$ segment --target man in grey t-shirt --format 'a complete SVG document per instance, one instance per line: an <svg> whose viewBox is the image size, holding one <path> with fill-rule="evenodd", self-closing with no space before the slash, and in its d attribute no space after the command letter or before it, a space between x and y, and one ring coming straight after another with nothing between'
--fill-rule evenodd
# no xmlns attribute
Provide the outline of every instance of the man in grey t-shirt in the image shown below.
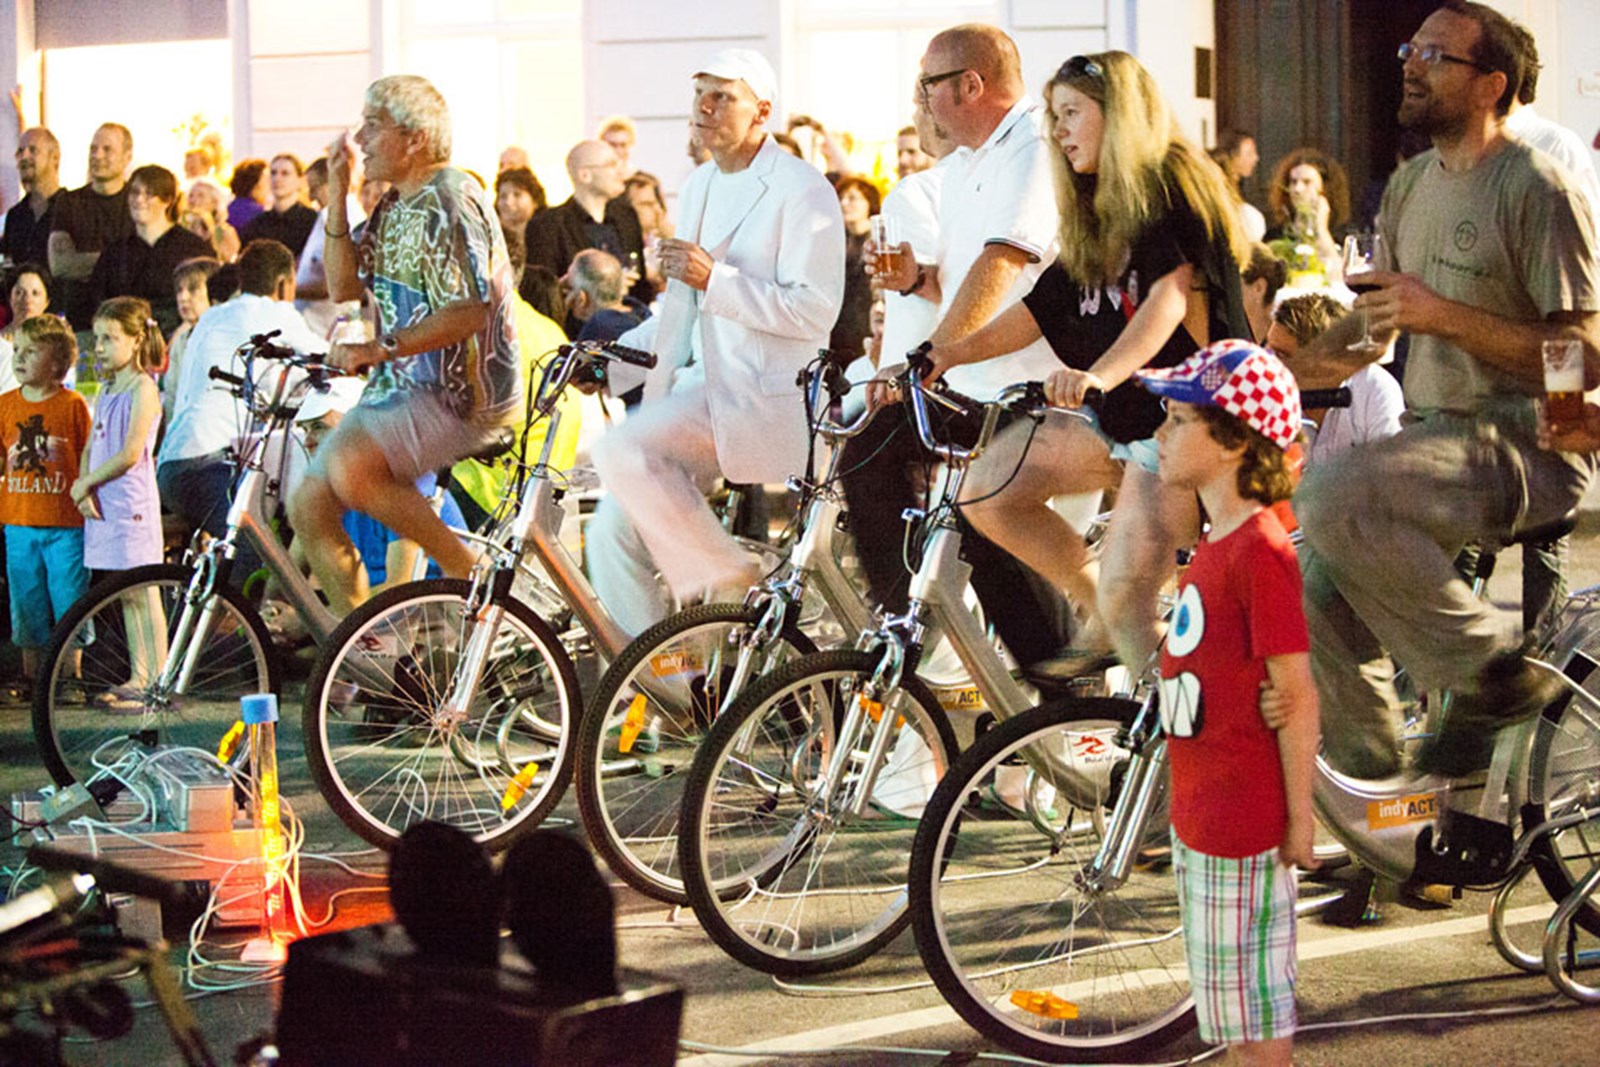
<svg viewBox="0 0 1600 1067"><path fill-rule="evenodd" d="M1366 278L1378 287L1356 301L1376 336L1412 335L1406 376L1407 424L1398 436L1357 449L1308 473L1294 503L1305 534L1305 606L1312 633L1313 663L1323 704L1324 748L1335 767L1362 778L1381 778L1399 770L1398 706L1385 649L1409 672L1418 691L1449 687L1458 695L1444 730L1417 754L1422 770L1458 776L1487 765L1496 728L1534 714L1553 696L1552 680L1522 660L1519 620L1475 597L1451 563L1464 544L1496 545L1563 518L1576 506L1594 474L1593 457L1537 449L1537 399L1542 393L1541 342L1564 336L1583 340L1590 385L1600 380L1599 299L1592 218L1563 170L1503 132L1504 114L1521 80L1521 54L1515 25L1481 4L1451 4L1432 13L1402 50L1404 86L1399 122L1431 136L1434 148L1400 167L1389 183L1377 223L1386 247L1381 271ZM1326 372L1300 375L1302 388L1336 383L1372 357L1346 350L1362 326L1358 314L1331 330L1306 350Z"/></svg>

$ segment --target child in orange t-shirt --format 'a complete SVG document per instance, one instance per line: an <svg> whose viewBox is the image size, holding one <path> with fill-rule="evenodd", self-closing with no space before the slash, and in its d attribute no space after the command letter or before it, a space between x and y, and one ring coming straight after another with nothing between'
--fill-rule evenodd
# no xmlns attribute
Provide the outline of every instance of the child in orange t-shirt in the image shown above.
<svg viewBox="0 0 1600 1067"><path fill-rule="evenodd" d="M83 396L61 384L78 356L74 335L60 318L41 314L26 320L18 327L13 364L20 388L0 395L0 442L5 460L5 480L0 496L0 523L4 523L13 643L22 650L24 671L30 680L37 673L39 651L48 641L52 627L87 589L88 577L83 555L83 516L69 494L90 432L91 417Z"/></svg>

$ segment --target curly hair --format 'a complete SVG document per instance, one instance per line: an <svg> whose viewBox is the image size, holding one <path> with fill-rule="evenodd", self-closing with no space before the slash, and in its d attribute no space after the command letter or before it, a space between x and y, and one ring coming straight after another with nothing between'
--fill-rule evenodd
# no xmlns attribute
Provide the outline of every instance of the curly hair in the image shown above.
<svg viewBox="0 0 1600 1067"><path fill-rule="evenodd" d="M1350 198L1348 178L1344 169L1338 162L1318 149L1302 146L1280 158L1274 168L1269 184L1269 208L1273 218L1279 226L1289 223L1294 215L1294 207L1290 199L1288 186L1290 173L1294 168L1303 164L1312 166L1321 176L1323 188L1322 192L1329 205L1329 228L1335 230L1350 218Z"/></svg>
<svg viewBox="0 0 1600 1067"><path fill-rule="evenodd" d="M1220 407L1200 404L1195 409L1213 440L1225 448L1244 448L1237 474L1236 488L1241 497L1267 505L1286 499L1292 494L1293 486L1284 450L1236 416Z"/></svg>
<svg viewBox="0 0 1600 1067"><path fill-rule="evenodd" d="M1111 281L1120 273L1131 247L1139 235L1177 203L1186 203L1204 225L1208 240L1224 236L1236 262L1248 262L1250 252L1227 181L1217 165L1182 135L1152 76L1133 56L1119 50L1081 57L1086 63L1067 63L1043 86L1050 123L1057 121L1052 94L1056 86L1070 86L1096 102L1103 109L1104 125L1097 174L1077 174L1059 151L1050 153L1061 217L1059 261L1068 274L1082 284Z"/></svg>

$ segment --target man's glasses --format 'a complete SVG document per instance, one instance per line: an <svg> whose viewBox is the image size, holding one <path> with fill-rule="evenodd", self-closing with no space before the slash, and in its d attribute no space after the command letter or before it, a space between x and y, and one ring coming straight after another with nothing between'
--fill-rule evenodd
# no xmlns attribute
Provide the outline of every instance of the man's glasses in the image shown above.
<svg viewBox="0 0 1600 1067"><path fill-rule="evenodd" d="M1397 51L1398 59L1403 63L1415 57L1429 66L1438 66L1442 61L1470 67L1484 73L1491 73L1493 69L1470 59L1449 54L1436 45L1417 45L1411 42L1405 42L1400 45Z"/></svg>
<svg viewBox="0 0 1600 1067"><path fill-rule="evenodd" d="M937 74L920 76L917 81L921 98L926 101L931 88L939 83L966 73L971 68L959 68Z"/></svg>
<svg viewBox="0 0 1600 1067"><path fill-rule="evenodd" d="M1056 80L1085 77L1097 79L1103 79L1104 71L1101 65L1093 59L1083 55L1078 55L1070 58L1060 67L1056 75Z"/></svg>

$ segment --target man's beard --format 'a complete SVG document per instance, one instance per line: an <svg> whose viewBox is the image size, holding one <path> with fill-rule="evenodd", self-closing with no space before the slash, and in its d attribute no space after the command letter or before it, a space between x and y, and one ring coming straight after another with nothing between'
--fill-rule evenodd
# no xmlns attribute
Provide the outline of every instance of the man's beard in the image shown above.
<svg viewBox="0 0 1600 1067"><path fill-rule="evenodd" d="M1397 113L1398 124L1403 128L1430 138L1451 138L1457 136L1465 130L1466 118L1463 114L1454 116L1445 113L1439 98L1430 91L1421 98L1403 98Z"/></svg>

